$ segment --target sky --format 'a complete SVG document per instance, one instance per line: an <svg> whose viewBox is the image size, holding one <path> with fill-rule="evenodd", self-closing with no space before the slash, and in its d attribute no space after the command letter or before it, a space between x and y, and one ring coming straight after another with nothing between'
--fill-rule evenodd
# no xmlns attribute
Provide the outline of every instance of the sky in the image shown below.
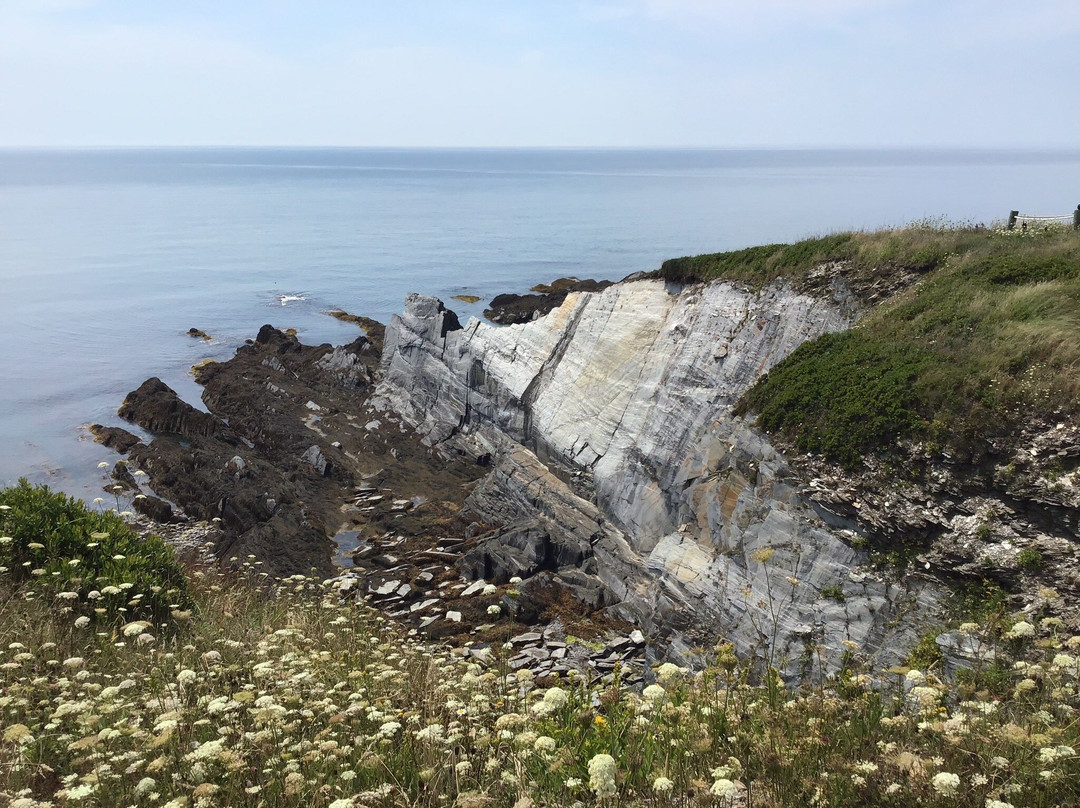
<svg viewBox="0 0 1080 808"><path fill-rule="evenodd" d="M1075 0L580 0L250 0L0 0L0 147L253 145L429 147L1075 147L1080 146L1080 3Z"/></svg>

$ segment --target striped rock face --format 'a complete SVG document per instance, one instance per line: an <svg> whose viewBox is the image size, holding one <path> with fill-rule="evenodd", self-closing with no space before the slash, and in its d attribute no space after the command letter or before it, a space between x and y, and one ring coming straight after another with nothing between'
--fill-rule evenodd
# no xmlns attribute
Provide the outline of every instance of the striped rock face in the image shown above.
<svg viewBox="0 0 1080 808"><path fill-rule="evenodd" d="M499 328L473 319L464 325L436 299L413 294L387 330L378 405L403 415L433 447L491 457L495 468L470 496L469 507L482 519L507 529L472 552L464 566L478 575L523 575L547 569L580 596L638 624L676 653L689 658L689 648L725 636L743 653L756 652L794 675L808 647L824 645L829 664L837 663L844 640L897 658L918 632L917 620L897 619L935 600L930 590L890 586L858 569L862 557L841 536L855 526L819 513L800 495L801 483L765 436L731 412L736 401L761 375L808 339L850 327L858 314L841 287L832 298L808 296L778 284L756 291L725 283L677 288L656 279L623 282L597 293L570 293L560 308L529 323ZM844 597L821 598L821 591L842 592Z"/></svg>

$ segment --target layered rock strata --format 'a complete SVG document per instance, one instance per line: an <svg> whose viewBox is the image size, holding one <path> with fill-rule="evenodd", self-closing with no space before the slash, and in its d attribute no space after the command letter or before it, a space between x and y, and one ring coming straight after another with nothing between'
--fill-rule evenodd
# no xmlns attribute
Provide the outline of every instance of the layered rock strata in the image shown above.
<svg viewBox="0 0 1080 808"><path fill-rule="evenodd" d="M470 454L495 468L466 501L467 511L501 529L481 542L462 560L467 571L499 580L542 575L581 598L639 626L683 656L724 635L743 653L755 652L789 671L837 664L844 641L881 653L881 662L894 661L916 636L937 597L929 581L888 582L859 568L863 558L844 538L858 523L824 516L802 495L800 482L768 439L731 413L732 406L760 375L806 340L853 325L859 306L838 280L829 295L810 296L779 284L755 291L727 283L682 287L647 279L620 283L597 293L569 293L560 307L532 322L498 329L473 319L464 325L436 299L414 294L387 329L380 382L372 403L400 414L436 449Z"/></svg>

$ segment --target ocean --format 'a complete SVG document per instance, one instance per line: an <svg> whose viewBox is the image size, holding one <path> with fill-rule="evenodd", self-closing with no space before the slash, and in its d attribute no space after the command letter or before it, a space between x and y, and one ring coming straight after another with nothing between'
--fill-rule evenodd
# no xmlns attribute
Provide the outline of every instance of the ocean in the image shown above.
<svg viewBox="0 0 1080 808"><path fill-rule="evenodd" d="M483 302L472 305L449 299L462 293L488 298L568 275L610 280L657 267L666 258L797 239L846 229L894 226L929 218L988 223L1005 218L1011 208L1033 215L1067 215L1080 201L1080 152L917 150L453 150L204 148L64 151L0 150L0 320L4 344L0 356L0 486L24 477L91 500L106 480L96 463L117 457L90 440L86 423L123 424L114 413L128 391L155 374L201 407L189 367L204 359L226 359L264 323L296 328L304 342L347 342L358 329L326 315L334 307L387 322L410 291L438 295L462 317L482 316ZM193 326L213 336L209 343L186 335Z"/></svg>

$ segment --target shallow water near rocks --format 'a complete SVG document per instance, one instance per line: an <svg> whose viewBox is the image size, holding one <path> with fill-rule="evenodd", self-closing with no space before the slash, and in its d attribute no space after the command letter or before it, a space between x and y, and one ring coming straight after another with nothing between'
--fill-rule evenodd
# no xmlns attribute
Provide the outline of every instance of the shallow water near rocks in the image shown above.
<svg viewBox="0 0 1080 808"><path fill-rule="evenodd" d="M337 548L333 561L334 565L342 569L349 569L353 567L353 553L368 546L367 542L361 536L360 531L350 530L337 533L333 538Z"/></svg>

